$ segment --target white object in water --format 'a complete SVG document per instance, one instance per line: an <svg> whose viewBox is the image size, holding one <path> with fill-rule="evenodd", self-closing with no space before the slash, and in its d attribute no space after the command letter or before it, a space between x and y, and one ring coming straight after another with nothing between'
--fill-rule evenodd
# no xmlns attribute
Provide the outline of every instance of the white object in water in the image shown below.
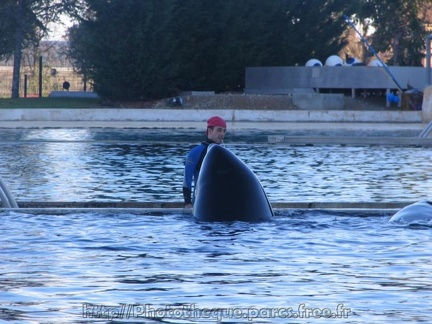
<svg viewBox="0 0 432 324"><path fill-rule="evenodd" d="M389 221L392 222L417 223L424 223L432 225L432 203L427 201L420 201L413 204L407 206L403 208L393 215Z"/></svg>

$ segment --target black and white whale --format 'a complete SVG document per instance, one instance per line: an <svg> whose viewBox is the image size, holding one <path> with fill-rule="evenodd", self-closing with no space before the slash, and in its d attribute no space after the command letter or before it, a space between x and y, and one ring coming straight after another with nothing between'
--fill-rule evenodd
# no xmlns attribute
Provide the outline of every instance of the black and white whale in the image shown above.
<svg viewBox="0 0 432 324"><path fill-rule="evenodd" d="M389 221L392 222L413 223L417 223L426 224L432 225L432 202L422 200L413 204L407 206L403 208L396 213L391 217Z"/></svg>
<svg viewBox="0 0 432 324"><path fill-rule="evenodd" d="M203 161L196 187L195 200L193 212L197 220L210 222L229 221L261 222L270 220L274 215L271 205L268 200L267 196L260 182L254 173L249 169L247 165L228 149L216 144L213 144L208 147L207 153Z"/></svg>

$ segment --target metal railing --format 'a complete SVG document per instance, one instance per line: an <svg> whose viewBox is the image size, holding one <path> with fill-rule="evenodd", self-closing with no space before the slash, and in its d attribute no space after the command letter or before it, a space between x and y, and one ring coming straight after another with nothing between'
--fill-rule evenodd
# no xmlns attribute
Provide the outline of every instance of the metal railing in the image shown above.
<svg viewBox="0 0 432 324"><path fill-rule="evenodd" d="M419 135L420 138L427 138L429 134L432 130L432 121L428 123L428 124Z"/></svg>

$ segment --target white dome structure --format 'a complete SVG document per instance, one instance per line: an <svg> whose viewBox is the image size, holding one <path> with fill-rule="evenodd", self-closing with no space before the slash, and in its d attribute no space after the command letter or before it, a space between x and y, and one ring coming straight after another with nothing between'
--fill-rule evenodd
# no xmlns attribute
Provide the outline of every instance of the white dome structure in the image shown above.
<svg viewBox="0 0 432 324"><path fill-rule="evenodd" d="M337 55L332 55L328 57L325 63L325 66L341 66L343 65L343 61L342 58Z"/></svg>
<svg viewBox="0 0 432 324"><path fill-rule="evenodd" d="M320 66L324 65L317 59L311 59L307 61L305 65L305 66L309 67Z"/></svg>
<svg viewBox="0 0 432 324"><path fill-rule="evenodd" d="M357 58L353 57L349 57L345 59L344 66L350 66L360 63L360 62Z"/></svg>

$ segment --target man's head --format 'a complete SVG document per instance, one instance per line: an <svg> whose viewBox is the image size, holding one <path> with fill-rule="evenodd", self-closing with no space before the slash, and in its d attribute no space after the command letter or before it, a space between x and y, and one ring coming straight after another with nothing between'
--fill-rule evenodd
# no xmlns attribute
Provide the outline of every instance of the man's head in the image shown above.
<svg viewBox="0 0 432 324"><path fill-rule="evenodd" d="M207 127L206 134L209 139L218 144L224 143L223 142L226 131L226 122L221 117L217 116L212 116L214 117L209 118L207 122Z"/></svg>

